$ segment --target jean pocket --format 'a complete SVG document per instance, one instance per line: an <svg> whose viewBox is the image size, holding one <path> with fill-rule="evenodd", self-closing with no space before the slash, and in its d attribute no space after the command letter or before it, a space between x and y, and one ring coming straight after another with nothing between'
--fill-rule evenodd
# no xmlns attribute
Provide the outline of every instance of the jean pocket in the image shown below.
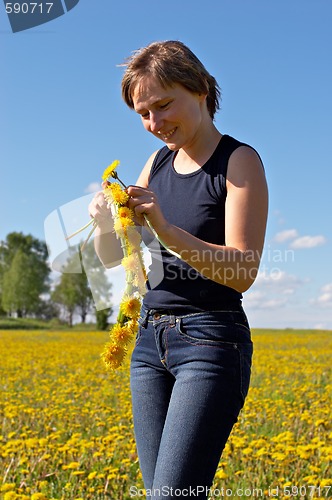
<svg viewBox="0 0 332 500"><path fill-rule="evenodd" d="M218 314L213 314L205 315L200 316L183 318L178 318L176 324L176 328L179 336L187 342L197 345L205 345L234 348L234 345L240 343L251 343L250 332L246 325L237 323L228 315L220 318Z"/></svg>

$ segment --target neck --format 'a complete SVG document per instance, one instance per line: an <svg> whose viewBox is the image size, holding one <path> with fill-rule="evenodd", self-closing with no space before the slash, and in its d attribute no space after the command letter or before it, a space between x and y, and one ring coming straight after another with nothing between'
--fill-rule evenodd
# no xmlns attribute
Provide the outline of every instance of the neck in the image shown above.
<svg viewBox="0 0 332 500"><path fill-rule="evenodd" d="M174 167L178 173L190 173L202 167L212 155L216 148L222 136L222 134L217 130L212 121L211 122L211 126L204 129L204 133L200 133L199 135L192 144L180 149L177 154L174 161Z"/></svg>

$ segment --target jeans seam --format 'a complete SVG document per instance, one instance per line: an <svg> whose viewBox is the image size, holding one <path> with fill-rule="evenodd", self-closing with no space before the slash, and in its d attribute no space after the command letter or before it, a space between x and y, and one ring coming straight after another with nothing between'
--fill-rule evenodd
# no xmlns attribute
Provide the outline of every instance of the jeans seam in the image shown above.
<svg viewBox="0 0 332 500"><path fill-rule="evenodd" d="M215 347L221 347L232 349L237 349L239 343L235 342L229 342L221 340L197 339L186 334L178 330L180 337L186 342L192 345L200 346Z"/></svg>
<svg viewBox="0 0 332 500"><path fill-rule="evenodd" d="M240 326L244 328L250 333L250 326L249 328L246 324L242 323L239 323L235 322L234 324L238 326Z"/></svg>
<svg viewBox="0 0 332 500"><path fill-rule="evenodd" d="M218 347L233 348L238 349L238 345L251 345L251 340L248 342L238 342L237 340L231 341L222 340L206 339L198 339L186 333L181 330L181 318L177 318L176 323L176 330L178 334L184 341L193 345L197 345L213 347ZM245 326L241 324L240 326Z"/></svg>

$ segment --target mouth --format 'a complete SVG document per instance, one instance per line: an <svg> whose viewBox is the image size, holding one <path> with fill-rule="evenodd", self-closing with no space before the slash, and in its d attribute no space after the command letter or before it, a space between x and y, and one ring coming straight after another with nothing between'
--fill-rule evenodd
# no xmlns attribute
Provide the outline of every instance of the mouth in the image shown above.
<svg viewBox="0 0 332 500"><path fill-rule="evenodd" d="M175 132L177 128L178 127L174 127L173 129L166 133L164 133L158 132L159 137L164 141L167 141Z"/></svg>

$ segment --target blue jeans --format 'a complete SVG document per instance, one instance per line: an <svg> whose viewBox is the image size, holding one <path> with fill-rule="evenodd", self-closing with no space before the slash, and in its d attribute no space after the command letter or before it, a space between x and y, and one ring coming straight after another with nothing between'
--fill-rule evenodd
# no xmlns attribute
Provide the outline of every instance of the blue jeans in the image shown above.
<svg viewBox="0 0 332 500"><path fill-rule="evenodd" d="M180 498L206 500L224 447L248 393L253 348L247 319L243 311L210 311L177 316L169 312L142 309L140 326L131 360L131 386L135 435L140 465L148 500Z"/></svg>

